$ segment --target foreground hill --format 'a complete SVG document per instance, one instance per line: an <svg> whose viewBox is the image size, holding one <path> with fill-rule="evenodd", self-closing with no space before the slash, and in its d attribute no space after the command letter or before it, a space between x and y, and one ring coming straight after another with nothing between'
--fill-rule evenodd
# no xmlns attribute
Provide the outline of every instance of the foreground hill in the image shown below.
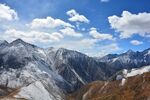
<svg viewBox="0 0 150 100"><path fill-rule="evenodd" d="M97 81L84 86L80 89L74 93L68 96L68 100L149 100L150 98L150 72L148 72L141 75L138 75L130 77L125 79L113 81L109 81L105 82L101 81Z"/></svg>

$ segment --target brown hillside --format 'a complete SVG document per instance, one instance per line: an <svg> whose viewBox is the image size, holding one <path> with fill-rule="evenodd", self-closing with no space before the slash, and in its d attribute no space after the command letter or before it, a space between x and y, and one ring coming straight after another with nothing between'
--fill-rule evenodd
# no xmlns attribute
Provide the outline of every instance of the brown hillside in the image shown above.
<svg viewBox="0 0 150 100"><path fill-rule="evenodd" d="M68 100L150 100L150 72L142 75L139 75L126 79L126 81L124 85L121 85L121 80L119 81L106 82L98 81L91 83L85 86L84 86L80 89L74 93L69 95L68 98Z"/></svg>

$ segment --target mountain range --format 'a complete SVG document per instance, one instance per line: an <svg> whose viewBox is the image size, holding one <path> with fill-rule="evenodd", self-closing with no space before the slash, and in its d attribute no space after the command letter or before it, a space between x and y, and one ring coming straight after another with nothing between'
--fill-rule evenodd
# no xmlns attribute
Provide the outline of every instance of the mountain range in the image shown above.
<svg viewBox="0 0 150 100"><path fill-rule="evenodd" d="M134 68L138 68L142 66L150 65L150 48L145 50L141 52L138 52L140 51L135 52L131 50L128 50L127 52L120 54L109 54L101 58L98 58L99 61L107 63L108 65L114 69L118 70L122 69L126 69L124 68L129 69Z"/></svg>
<svg viewBox="0 0 150 100"><path fill-rule="evenodd" d="M72 94L77 91L81 88L95 81L101 81L105 82L114 80L118 79L123 80L124 78L123 73L126 69L126 72L130 72L134 71L133 69L137 70L143 67L143 66L150 65L150 49L147 49L141 52L135 52L130 50L122 54L110 54L100 58L90 57L82 53L73 50L69 50L64 48L56 48L52 47L44 49L23 41L24 40L18 39L10 43L6 41L0 41L0 98L3 100L7 99L30 100L64 100L68 99L68 95ZM73 96L71 100L80 100ZM132 77L137 75L135 73ZM149 72L149 68L148 71L145 72ZM79 95L74 95L77 96Z"/></svg>

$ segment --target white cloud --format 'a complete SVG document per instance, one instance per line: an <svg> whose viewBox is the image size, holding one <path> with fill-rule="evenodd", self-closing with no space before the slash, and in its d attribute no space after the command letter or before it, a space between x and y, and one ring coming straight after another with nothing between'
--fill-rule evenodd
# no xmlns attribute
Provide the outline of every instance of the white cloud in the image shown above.
<svg viewBox="0 0 150 100"><path fill-rule="evenodd" d="M118 45L117 43L111 43L113 44L105 45L100 47L100 50L98 55L101 56L101 57L114 52L117 51L121 50L121 49Z"/></svg>
<svg viewBox="0 0 150 100"><path fill-rule="evenodd" d="M91 48L86 49L85 48L84 53L90 56L98 57L102 57L108 54L109 54L120 51L121 50L122 50L118 45L117 43L108 44L102 45L97 43L99 42L95 42L95 43L91 45ZM95 49L94 51L92 50Z"/></svg>
<svg viewBox="0 0 150 100"><path fill-rule="evenodd" d="M73 28L67 27L65 28L60 30L60 33L61 31L64 35L69 36L77 37L81 37L84 36L80 33L76 32Z"/></svg>
<svg viewBox="0 0 150 100"><path fill-rule="evenodd" d="M140 45L144 43L141 41L135 40L130 41L130 43L134 45Z"/></svg>
<svg viewBox="0 0 150 100"><path fill-rule="evenodd" d="M42 19L38 18L35 19L28 25L32 28L51 28L64 27L75 27L69 23L62 21L64 20L59 19L55 19L51 17L46 17L48 18L42 18L44 19L40 18Z"/></svg>
<svg viewBox="0 0 150 100"><path fill-rule="evenodd" d="M67 15L69 15L70 16L69 21L76 22L89 23L90 21L83 15L81 15L78 13L73 9L68 11L67 10Z"/></svg>
<svg viewBox="0 0 150 100"><path fill-rule="evenodd" d="M109 0L99 0L102 2L109 2Z"/></svg>
<svg viewBox="0 0 150 100"><path fill-rule="evenodd" d="M52 44L52 46L59 48L65 48L73 50L77 50L77 51L81 52L90 56L101 57L108 54L113 53L117 51L120 51L121 49L118 45L117 43L108 44L102 45L103 44L99 43L99 40L95 39L85 38L84 39L74 40L66 41L68 40L60 42L56 45L57 44Z"/></svg>
<svg viewBox="0 0 150 100"><path fill-rule="evenodd" d="M119 44L114 43L107 45L106 45L100 48L105 50L106 50L106 49L111 51L115 51L120 50L119 46L117 45Z"/></svg>
<svg viewBox="0 0 150 100"><path fill-rule="evenodd" d="M80 42L78 43L83 45L83 47L92 48L95 44L95 43L99 41L96 39L81 39L83 40L79 41Z"/></svg>
<svg viewBox="0 0 150 100"><path fill-rule="evenodd" d="M43 43L48 42L54 42L61 41L59 40L63 38L63 37L60 33L56 32L50 34L45 32L35 31L30 31L24 32L26 31L21 31L13 29L8 29L10 30L5 31L3 35L2 33L2 39L10 41L20 38L26 41L31 43L32 41L32 43L37 42Z"/></svg>
<svg viewBox="0 0 150 100"><path fill-rule="evenodd" d="M107 46L103 46L99 41L104 40L113 40L113 36L109 34L100 33L95 29L91 29L90 31L93 38L88 38L75 29L74 30L74 26L60 19L55 19L51 17L43 18L39 18L33 19L31 23L27 24L30 26L28 27L20 22L14 23L13 22L11 23L10 21L19 19L16 11L5 5L1 4L0 5L0 22L2 19L5 23L7 28L4 28L0 27L0 30L1 38L10 42L16 39L20 38L27 42L35 44L39 46L47 47L50 46L58 47L62 47L70 49L79 51L87 54L91 56L94 56L103 55L112 51L118 50L117 49L117 44ZM69 20L76 23L78 26L78 28L81 23L88 23L90 22L85 16L81 15L74 10L70 10L70 13L68 10L67 15L71 16L70 17ZM86 32L86 29L84 28L80 29L85 32ZM8 26L5 20L10 24ZM72 36L67 38L65 36ZM80 37L78 38L71 38L73 37Z"/></svg>
<svg viewBox="0 0 150 100"><path fill-rule="evenodd" d="M6 4L0 4L0 21L4 21L7 20L8 21L17 20L18 18L17 12L9 7L9 6L4 5Z"/></svg>
<svg viewBox="0 0 150 100"><path fill-rule="evenodd" d="M113 40L113 36L109 34L99 33L96 28L91 28L89 33L93 38L101 40Z"/></svg>
<svg viewBox="0 0 150 100"><path fill-rule="evenodd" d="M89 49L93 49L92 48L95 44L95 43L98 41L94 39L90 39L86 38L88 39L73 40L68 41L70 42L66 41L63 41L57 45L54 45L55 47L62 48L60 47L69 49L74 50L81 51L82 52Z"/></svg>
<svg viewBox="0 0 150 100"><path fill-rule="evenodd" d="M123 11L122 15L121 16L121 17L115 15L108 17L109 21L110 24L113 29L114 29L118 32L120 32L120 38L129 38L136 34L137 34L144 37L149 37L150 35L150 13L146 13L146 12L143 13L133 14L127 11Z"/></svg>
<svg viewBox="0 0 150 100"><path fill-rule="evenodd" d="M55 37L57 41L58 40L59 41L61 39L65 37L61 34L57 32L53 32L52 34L51 32L51 36Z"/></svg>

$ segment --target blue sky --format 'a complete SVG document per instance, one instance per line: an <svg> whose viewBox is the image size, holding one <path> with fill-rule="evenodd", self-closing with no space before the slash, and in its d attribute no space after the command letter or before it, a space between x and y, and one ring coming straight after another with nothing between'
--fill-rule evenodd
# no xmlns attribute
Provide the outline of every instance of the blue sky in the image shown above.
<svg viewBox="0 0 150 100"><path fill-rule="evenodd" d="M87 54L91 56L102 56L109 53L121 53L131 49L135 51L140 51L150 47L149 42L150 44L150 5L149 7L150 1L146 0L41 0L0 0L0 21L1 25L0 26L0 33L2 37L1 40L5 39L10 42L17 38L21 38L26 41L37 45L41 47L62 47L79 51Z"/></svg>

